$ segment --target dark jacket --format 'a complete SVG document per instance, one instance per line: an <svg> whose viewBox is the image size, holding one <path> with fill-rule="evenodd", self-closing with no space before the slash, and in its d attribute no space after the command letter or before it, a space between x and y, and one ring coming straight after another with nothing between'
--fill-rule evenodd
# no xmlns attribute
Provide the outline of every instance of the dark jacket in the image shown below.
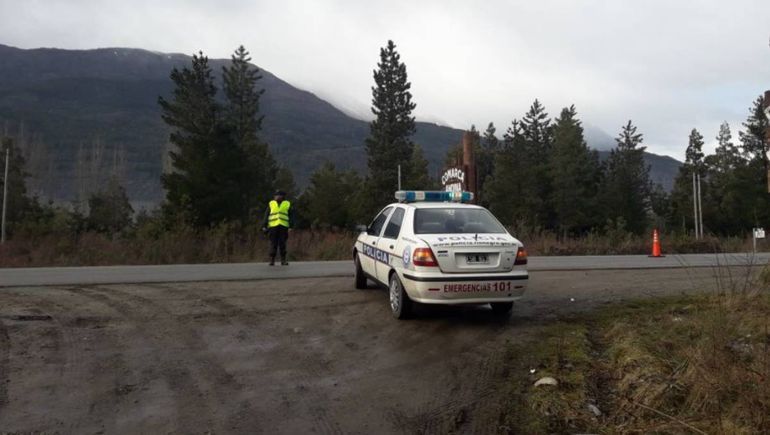
<svg viewBox="0 0 770 435"><path fill-rule="evenodd" d="M296 222L295 217L295 206L292 202L289 211L289 228L293 228ZM270 212L270 208L269 203L264 213L262 223L262 228L267 228L269 219Z"/></svg>

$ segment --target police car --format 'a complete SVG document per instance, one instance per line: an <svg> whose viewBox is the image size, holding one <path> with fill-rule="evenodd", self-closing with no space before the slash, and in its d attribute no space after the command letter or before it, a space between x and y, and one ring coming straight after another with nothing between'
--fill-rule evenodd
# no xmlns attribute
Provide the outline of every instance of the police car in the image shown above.
<svg viewBox="0 0 770 435"><path fill-rule="evenodd" d="M383 208L368 227L363 227L353 249L355 268L355 288L366 288L368 279L388 288L391 309L394 316L401 319L409 316L414 302L429 304L490 304L494 313L509 314L514 301L522 297L528 283L527 254L521 242L509 234L500 222L485 208L470 204L472 192L397 191L395 197L399 201Z"/></svg>

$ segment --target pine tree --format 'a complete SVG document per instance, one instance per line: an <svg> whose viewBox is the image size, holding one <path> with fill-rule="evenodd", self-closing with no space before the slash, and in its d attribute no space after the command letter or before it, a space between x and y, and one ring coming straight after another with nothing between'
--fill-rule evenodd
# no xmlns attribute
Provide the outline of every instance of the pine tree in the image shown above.
<svg viewBox="0 0 770 435"><path fill-rule="evenodd" d="M259 113L259 100L264 93L264 89L256 90L256 84L262 77L258 68L250 64L251 58L248 51L241 44L231 56L230 66L223 66L223 89L227 104L225 108L226 121L232 125L237 142L243 147L252 146L258 141L257 135L261 127L263 117Z"/></svg>
<svg viewBox="0 0 770 435"><path fill-rule="evenodd" d="M703 167L704 154L702 150L704 144L702 135L694 127L689 135L688 146L685 154L686 158L685 163L690 165L696 169L696 171L700 171Z"/></svg>
<svg viewBox="0 0 770 435"><path fill-rule="evenodd" d="M746 131L739 132L739 136L742 144L742 150L745 155L752 159L761 161L766 173L768 167L766 131L770 125L764 110L764 96L760 95L753 103L747 121L742 124Z"/></svg>
<svg viewBox="0 0 770 435"><path fill-rule="evenodd" d="M489 204L490 209L504 224L519 227L533 225L532 218L532 212L527 201L519 201L523 198L529 198L531 192L526 191L532 186L530 182L521 175L527 172L530 163L527 144L522 132L521 121L514 119L504 136L504 140L495 158L495 164L492 175L486 180L483 194Z"/></svg>
<svg viewBox="0 0 770 435"><path fill-rule="evenodd" d="M770 124L763 110L765 101L761 94L753 103L749 110L749 115L743 125L745 130L739 133L743 158L730 173L734 175L727 180L728 185L724 191L721 213L725 207L730 207L730 213L734 214L732 222L726 222L725 226L732 233L744 232L753 226L764 226L770 219L770 199L767 193L768 149L765 135Z"/></svg>
<svg viewBox="0 0 770 435"><path fill-rule="evenodd" d="M499 139L495 136L496 130L493 122L490 122L487 128L484 133L482 143L482 148L489 150L497 150L499 143Z"/></svg>
<svg viewBox="0 0 770 435"><path fill-rule="evenodd" d="M116 177L112 176L109 180L105 189L91 195L88 201L89 208L88 225L94 230L112 235L121 232L130 226L132 222L133 209L130 203L124 187L120 185Z"/></svg>
<svg viewBox="0 0 770 435"><path fill-rule="evenodd" d="M534 157L542 161L546 160L550 150L553 132L550 119L543 105L536 98L521 122L522 134L532 151Z"/></svg>
<svg viewBox="0 0 770 435"><path fill-rule="evenodd" d="M553 129L551 125L551 121L541 103L536 99L521 121L521 133L525 142L526 152L520 156L529 163L518 176L524 177L527 185L522 193L522 201L530 212L530 216L526 219L532 224L539 227L552 227L554 218L552 210L547 200L550 196L551 188L551 180L548 169L548 160L551 153Z"/></svg>
<svg viewBox="0 0 770 435"><path fill-rule="evenodd" d="M551 148L552 132L551 122L543 106L536 99L522 120L514 120L504 136L504 140L496 155L492 176L485 180L484 197L490 208L505 224L518 226L519 229L544 228L551 224L553 216L547 201L551 186L547 162Z"/></svg>
<svg viewBox="0 0 770 435"><path fill-rule="evenodd" d="M243 186L243 204L247 210L256 207L261 208L272 195L273 191L273 183L276 173L276 163L266 144L258 138L263 118L259 110L259 101L265 89L257 89L257 83L262 77L258 68L250 64L249 52L241 45L231 57L230 66L223 66L223 89L225 98L224 121L232 131L235 143L247 156L246 178L242 180Z"/></svg>
<svg viewBox="0 0 770 435"><path fill-rule="evenodd" d="M428 162L424 155L422 148L419 144L414 144L413 153L410 164L410 173L406 178L410 184L402 186L402 188L416 190L430 190L434 189L436 184L430 175Z"/></svg>
<svg viewBox="0 0 770 435"><path fill-rule="evenodd" d="M397 185L398 165L402 166L402 174L411 174L410 160L414 153L411 138L415 131L415 123L412 112L416 106L413 102L405 64L401 62L400 56L393 41L389 40L386 47L381 48L378 69L373 72L375 85L372 89L372 112L376 117L370 124L370 134L366 141L369 174L366 184L367 197L371 201L364 207L371 215L381 206L390 200ZM409 185L412 180L406 180Z"/></svg>
<svg viewBox="0 0 770 435"><path fill-rule="evenodd" d="M570 232L580 232L587 231L593 226L601 223L600 217L595 213L596 209L595 197L599 180L599 166L597 153L589 150L584 139L582 126L574 106L563 109L554 126L552 155L549 161L549 176L553 183L550 200L556 217L557 226L565 236Z"/></svg>
<svg viewBox="0 0 770 435"><path fill-rule="evenodd" d="M640 235L646 228L650 197L652 187L649 177L649 168L645 163L643 158L645 147L641 145L643 138L642 134L637 132L637 127L629 120L627 124L622 127L620 134L616 139L617 147L612 150L606 162L601 191L604 212L608 220L617 223L622 222L629 231Z"/></svg>
<svg viewBox="0 0 770 435"><path fill-rule="evenodd" d="M174 171L162 175L161 180L167 193L163 211L173 221L176 216L198 226L208 226L225 220L240 219L246 212L243 202L242 181L247 175L248 168L244 163L246 159L242 149L234 144L232 129L221 120L222 109L215 99L217 91L207 57L200 53L193 56L191 68L185 67L181 70L174 68L170 74L175 86L170 100L159 97L163 120L172 128L170 141L177 149L169 151Z"/></svg>
<svg viewBox="0 0 770 435"><path fill-rule="evenodd" d="M360 177L353 171L338 171L332 163L326 162L311 176L308 188L301 197L300 201L305 219L313 228L345 228L354 222L353 216L355 211L354 199L361 182Z"/></svg>
<svg viewBox="0 0 770 435"><path fill-rule="evenodd" d="M741 159L739 150L732 142L732 136L729 124L724 121L720 126L719 132L716 138L717 144L714 156L705 163L716 173L726 173L733 169L739 164Z"/></svg>
<svg viewBox="0 0 770 435"><path fill-rule="evenodd" d="M485 184L494 171L494 166L495 156L499 150L500 143L499 139L495 136L496 130L494 124L490 122L481 139L481 145L476 153L477 175L477 188L480 194L478 203L484 206L490 205L484 196Z"/></svg>
<svg viewBox="0 0 770 435"><path fill-rule="evenodd" d="M721 233L733 226L733 222L740 220L734 213L736 209L735 204L731 204L734 198L732 193L736 180L736 175L744 172L745 163L738 149L732 142L732 136L728 122L723 122L716 137L717 145L714 155L705 156L704 163L706 170L706 194L702 196L704 215L709 216L709 221L713 224L712 231Z"/></svg>

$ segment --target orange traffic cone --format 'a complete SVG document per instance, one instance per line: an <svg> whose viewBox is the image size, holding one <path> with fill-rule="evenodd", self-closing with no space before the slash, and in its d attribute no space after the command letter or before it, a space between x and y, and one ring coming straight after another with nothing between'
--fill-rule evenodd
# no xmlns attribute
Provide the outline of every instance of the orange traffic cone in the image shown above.
<svg viewBox="0 0 770 435"><path fill-rule="evenodd" d="M659 234L657 229L653 229L653 238L652 253L649 257L657 258L664 257L661 253Z"/></svg>

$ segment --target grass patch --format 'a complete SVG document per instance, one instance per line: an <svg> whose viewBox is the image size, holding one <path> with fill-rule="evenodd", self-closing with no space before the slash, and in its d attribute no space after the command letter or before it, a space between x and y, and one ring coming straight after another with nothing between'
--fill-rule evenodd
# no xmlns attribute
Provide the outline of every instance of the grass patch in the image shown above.
<svg viewBox="0 0 770 435"><path fill-rule="evenodd" d="M749 434L770 432L770 298L767 293L747 291L638 301L605 307L590 314L547 326L534 342L511 349L511 353L518 356L513 371L522 375L512 377L508 385L506 411L500 420L504 433L700 433ZM547 375L558 379L559 385L534 387L534 382Z"/></svg>

